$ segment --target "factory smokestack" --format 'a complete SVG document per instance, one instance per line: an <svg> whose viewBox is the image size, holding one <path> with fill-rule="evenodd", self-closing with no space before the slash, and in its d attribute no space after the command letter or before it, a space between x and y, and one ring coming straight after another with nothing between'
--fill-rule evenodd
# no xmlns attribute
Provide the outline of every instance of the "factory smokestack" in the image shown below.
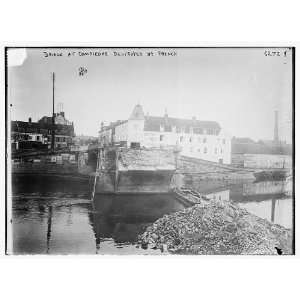
<svg viewBox="0 0 300 300"><path fill-rule="evenodd" d="M278 111L275 111L274 117L275 117L274 132L274 143L277 144L278 144L279 140L278 129Z"/></svg>

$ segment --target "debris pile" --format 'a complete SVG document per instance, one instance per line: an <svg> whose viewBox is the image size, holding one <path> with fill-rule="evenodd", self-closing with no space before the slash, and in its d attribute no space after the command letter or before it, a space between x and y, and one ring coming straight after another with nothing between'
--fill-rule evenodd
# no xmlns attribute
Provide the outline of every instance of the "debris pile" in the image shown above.
<svg viewBox="0 0 300 300"><path fill-rule="evenodd" d="M200 203L194 206L173 214L164 216L148 227L144 233L139 236L139 242L142 247L159 248L170 253L183 254L282 254L293 254L292 239L292 231L283 227L272 223L256 216L228 201L212 200L206 201L201 199Z"/></svg>
<svg viewBox="0 0 300 300"><path fill-rule="evenodd" d="M128 168L137 169L147 167L151 167L155 168L160 167L171 168L171 169L175 168L175 159L174 154L172 150L154 149L122 149L119 159L122 163L123 166Z"/></svg>

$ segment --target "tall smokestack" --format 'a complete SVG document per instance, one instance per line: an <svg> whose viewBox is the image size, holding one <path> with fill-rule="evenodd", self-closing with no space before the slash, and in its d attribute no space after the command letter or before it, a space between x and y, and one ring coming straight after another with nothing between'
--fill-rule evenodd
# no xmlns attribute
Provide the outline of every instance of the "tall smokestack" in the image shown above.
<svg viewBox="0 0 300 300"><path fill-rule="evenodd" d="M279 140L278 131L278 111L275 111L275 117L274 132L274 143L278 144Z"/></svg>

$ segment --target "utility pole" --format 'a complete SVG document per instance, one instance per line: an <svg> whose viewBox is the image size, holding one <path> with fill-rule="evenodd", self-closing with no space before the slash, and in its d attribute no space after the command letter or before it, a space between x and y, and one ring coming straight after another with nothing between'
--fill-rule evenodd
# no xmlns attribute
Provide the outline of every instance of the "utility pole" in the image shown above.
<svg viewBox="0 0 300 300"><path fill-rule="evenodd" d="M54 153L55 143L55 113L54 109L55 105L55 74L53 71L52 76L53 92L52 115L52 132L51 145L51 149Z"/></svg>
<svg viewBox="0 0 300 300"><path fill-rule="evenodd" d="M279 144L279 140L278 127L278 112L276 109L274 119L274 144L277 145Z"/></svg>

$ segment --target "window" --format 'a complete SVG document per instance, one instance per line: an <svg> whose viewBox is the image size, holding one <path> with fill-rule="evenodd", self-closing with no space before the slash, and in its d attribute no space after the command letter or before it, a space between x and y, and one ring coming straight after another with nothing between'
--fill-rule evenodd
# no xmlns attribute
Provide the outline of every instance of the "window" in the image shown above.
<svg viewBox="0 0 300 300"><path fill-rule="evenodd" d="M40 136L37 136L37 141L40 141Z"/></svg>
<svg viewBox="0 0 300 300"><path fill-rule="evenodd" d="M180 138L180 142L183 142L184 139L182 135Z"/></svg>
<svg viewBox="0 0 300 300"><path fill-rule="evenodd" d="M223 144L225 144L226 140L224 138L223 140Z"/></svg>
<svg viewBox="0 0 300 300"><path fill-rule="evenodd" d="M207 139L205 137L203 140L203 143L206 143L207 141Z"/></svg>
<svg viewBox="0 0 300 300"><path fill-rule="evenodd" d="M223 151L222 148L220 148L220 152L222 155Z"/></svg>
<svg viewBox="0 0 300 300"><path fill-rule="evenodd" d="M196 134L203 134L203 129L198 127L199 128L194 128L193 132Z"/></svg>
<svg viewBox="0 0 300 300"><path fill-rule="evenodd" d="M160 141L163 141L164 136L162 135L160 135Z"/></svg>
<svg viewBox="0 0 300 300"><path fill-rule="evenodd" d="M189 140L190 142L191 144L192 142L192 138L191 136Z"/></svg>
<svg viewBox="0 0 300 300"><path fill-rule="evenodd" d="M207 147L204 147L204 154L208 153L207 152Z"/></svg>

